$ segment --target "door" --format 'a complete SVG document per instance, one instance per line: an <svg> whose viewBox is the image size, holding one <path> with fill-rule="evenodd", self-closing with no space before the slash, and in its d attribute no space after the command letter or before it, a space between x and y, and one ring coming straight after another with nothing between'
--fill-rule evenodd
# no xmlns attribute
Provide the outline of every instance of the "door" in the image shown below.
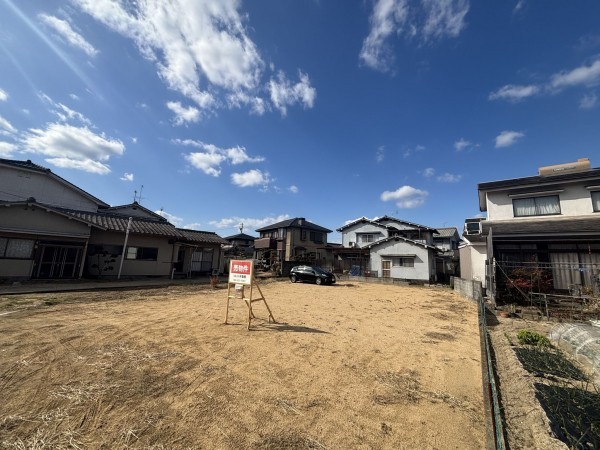
<svg viewBox="0 0 600 450"><path fill-rule="evenodd" d="M37 278L50 279L76 278L78 275L78 270L82 248L78 246L68 246L50 245L44 244L41 249L41 253L37 271Z"/></svg>
<svg viewBox="0 0 600 450"><path fill-rule="evenodd" d="M391 261L389 260L382 260L382 277L385 278L390 278L391 274Z"/></svg>

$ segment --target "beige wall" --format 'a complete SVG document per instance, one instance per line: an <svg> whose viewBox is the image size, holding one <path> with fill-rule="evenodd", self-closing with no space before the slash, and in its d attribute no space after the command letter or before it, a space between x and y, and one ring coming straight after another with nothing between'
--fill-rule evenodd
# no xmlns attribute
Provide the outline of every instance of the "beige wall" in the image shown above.
<svg viewBox="0 0 600 450"><path fill-rule="evenodd" d="M30 197L34 197L38 202L68 208L90 211L96 211L97 207L96 203L81 193L77 192L76 188L66 185L55 179L50 175L37 172L10 167L0 166L0 200L15 201L23 201Z"/></svg>
<svg viewBox="0 0 600 450"><path fill-rule="evenodd" d="M75 236L83 238L87 238L90 234L90 227L86 224L57 214L53 212L47 212L39 207L31 206L26 207L21 205L8 207L0 206L0 231L24 232L28 233L55 236Z"/></svg>
<svg viewBox="0 0 600 450"><path fill-rule="evenodd" d="M585 188L586 183L579 183L575 184L569 184L561 187L562 191L557 194L560 200L561 216L577 216L594 214L591 198L591 194L589 190ZM519 217L515 218L513 210L512 199L508 195L508 191L500 191L498 192L488 192L486 201L487 207L487 218L490 220L517 220L530 219L537 216ZM549 186L547 190L550 191L557 189L557 186ZM547 218L552 216L543 216ZM542 189L540 187L535 189Z"/></svg>
<svg viewBox="0 0 600 450"><path fill-rule="evenodd" d="M287 234L285 244L286 255L285 260L289 261L292 256L296 256L294 252L296 247L301 246L305 248L305 252L320 252L322 257L324 257L324 250L318 248L324 246L327 242L327 233L322 232L323 239L323 243L316 243L310 240L310 230L306 230L306 240L301 239L301 229L292 228L287 230Z"/></svg>
<svg viewBox="0 0 600 450"><path fill-rule="evenodd" d="M131 260L124 259L122 268L121 277L134 276L170 276L172 267L172 253L173 245L168 242L170 238L164 237L160 238L133 234L130 234L127 245L129 247L151 247L158 248L158 255L156 261ZM123 246L125 235L124 233L107 232L94 229L89 241L90 245L95 244L116 245ZM119 255L111 265L114 269L102 272L102 276L117 276L121 257ZM97 264L97 257L93 256L87 256L87 265L88 268L93 264ZM90 274L95 275L98 273L93 269L87 269Z"/></svg>

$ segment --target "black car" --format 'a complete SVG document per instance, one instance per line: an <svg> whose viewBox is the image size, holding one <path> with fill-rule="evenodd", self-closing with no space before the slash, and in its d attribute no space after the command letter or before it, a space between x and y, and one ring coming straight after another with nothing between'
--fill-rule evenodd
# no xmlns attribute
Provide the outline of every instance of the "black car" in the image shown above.
<svg viewBox="0 0 600 450"><path fill-rule="evenodd" d="M294 266L291 270L289 275L291 282L304 281L313 282L319 285L324 284L332 284L336 282L336 279L333 273L324 270L318 267L302 266Z"/></svg>

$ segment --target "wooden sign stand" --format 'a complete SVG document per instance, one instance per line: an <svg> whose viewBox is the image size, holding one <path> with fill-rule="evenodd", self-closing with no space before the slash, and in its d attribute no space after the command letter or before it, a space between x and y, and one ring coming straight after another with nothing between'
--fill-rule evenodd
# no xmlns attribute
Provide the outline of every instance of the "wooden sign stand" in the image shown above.
<svg viewBox="0 0 600 450"><path fill-rule="evenodd" d="M254 314L252 304L259 301L263 301L269 313L268 322L277 323L263 294L257 282L253 279L250 285L250 293L249 297L245 297L245 292L244 285L242 285L242 297L248 308L248 322L247 329L250 330L251 323L252 319L257 317ZM228 315L230 299L240 298L236 296L235 283L228 283L226 314L224 323L228 325ZM261 297L253 298L253 288L256 288L260 294ZM231 286L234 285L234 294L231 296Z"/></svg>
<svg viewBox="0 0 600 450"><path fill-rule="evenodd" d="M236 295L239 285L241 293L241 299L245 302L248 308L248 331L250 328L252 319L256 317L253 311L252 304L259 301L263 301L268 311L269 315L268 319L269 323L277 323L275 320L263 294L254 276L254 272L253 261L245 260L232 260L230 263L230 268L228 284L225 324L228 324L228 316L230 299L240 298ZM261 297L253 298L253 288L256 288L260 294ZM244 286L249 286L250 290L250 296L246 298L245 293ZM234 285L234 295L231 295L231 286Z"/></svg>

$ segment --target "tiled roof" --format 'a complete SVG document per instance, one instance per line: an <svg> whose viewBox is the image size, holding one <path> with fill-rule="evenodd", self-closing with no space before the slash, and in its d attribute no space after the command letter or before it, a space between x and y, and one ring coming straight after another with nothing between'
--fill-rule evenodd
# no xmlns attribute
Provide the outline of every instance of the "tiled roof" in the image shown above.
<svg viewBox="0 0 600 450"><path fill-rule="evenodd" d="M98 212L97 213L84 211L70 210L60 210L71 216L108 231L126 232L128 225L128 216ZM133 217L131 222L130 233L174 237L180 237L177 229L170 223L163 221L148 219L137 218Z"/></svg>
<svg viewBox="0 0 600 450"><path fill-rule="evenodd" d="M144 207L136 201L132 202L134 203L123 205L118 205L103 209L103 211L117 213L121 210L126 209L132 208L133 209L137 209L146 213L154 217L158 220L166 221L168 220L159 214Z"/></svg>
<svg viewBox="0 0 600 450"><path fill-rule="evenodd" d="M482 221L482 234L487 236L491 227L493 237L499 236L516 235L536 235L540 236L547 235L561 235L568 237L577 234L591 234L600 235L600 215L573 217L564 217L549 219L544 219L493 221Z"/></svg>
<svg viewBox="0 0 600 450"><path fill-rule="evenodd" d="M255 230L258 232L277 229L280 228L286 228L293 227L306 229L324 232L329 233L333 231L323 227L322 227L306 220L302 218L293 218L263 227Z"/></svg>
<svg viewBox="0 0 600 450"><path fill-rule="evenodd" d="M433 237L436 238L440 238L453 237L455 233L459 233L456 227L447 227L445 228L437 228L437 233L434 233Z"/></svg>
<svg viewBox="0 0 600 450"><path fill-rule="evenodd" d="M1 159L0 157L0 164L8 165L20 168L35 170L41 172L50 172L50 169L33 163L31 160L21 161L23 160L17 160Z"/></svg>
<svg viewBox="0 0 600 450"><path fill-rule="evenodd" d="M213 232L192 230L186 229L177 228L176 230L180 233L185 240L196 243L204 243L227 244L231 244L223 238L222 238Z"/></svg>
<svg viewBox="0 0 600 450"><path fill-rule="evenodd" d="M417 245L434 250L438 249L434 246L419 242L406 238L399 236L390 236L392 237L385 238L368 245L367 245L362 248L369 248L369 249L392 240L402 240L408 243L413 245Z"/></svg>
<svg viewBox="0 0 600 450"><path fill-rule="evenodd" d="M223 238L229 241L232 240L254 240L258 238L254 237L244 233L241 233L227 237Z"/></svg>
<svg viewBox="0 0 600 450"><path fill-rule="evenodd" d="M434 231L437 229L426 226L414 223L389 216L386 215L384 216L373 219L373 221L378 222L380 222L384 220L388 220L400 223L406 224L412 226L416 228L426 229L427 230Z"/></svg>

